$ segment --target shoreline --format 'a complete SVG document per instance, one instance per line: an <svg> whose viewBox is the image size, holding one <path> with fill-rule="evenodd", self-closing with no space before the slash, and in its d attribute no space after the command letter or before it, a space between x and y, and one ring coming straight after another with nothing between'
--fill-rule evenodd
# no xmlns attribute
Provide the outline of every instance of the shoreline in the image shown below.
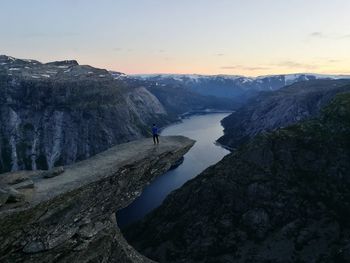
<svg viewBox="0 0 350 263"><path fill-rule="evenodd" d="M162 131L168 127L175 124L181 123L183 119L187 119L193 116L197 116L213 114L224 113L232 113L235 111L225 110L206 109L204 110L199 110L186 112L177 116L178 119L162 127L160 127L160 136L162 132ZM222 119L220 122L221 123Z"/></svg>

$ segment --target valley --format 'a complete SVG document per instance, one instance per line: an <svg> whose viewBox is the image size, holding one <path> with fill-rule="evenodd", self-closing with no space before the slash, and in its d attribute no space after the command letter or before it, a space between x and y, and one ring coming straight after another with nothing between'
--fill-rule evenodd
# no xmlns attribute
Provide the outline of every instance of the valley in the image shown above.
<svg viewBox="0 0 350 263"><path fill-rule="evenodd" d="M91 0L31 1L1 0L0 8L0 263L350 263L350 7L350 0L319 1L233 0L170 1L160 0L97 1Z"/></svg>
<svg viewBox="0 0 350 263"><path fill-rule="evenodd" d="M189 181L181 188L171 193L161 206L148 215L142 220L128 227L124 232L127 239L137 250L150 258L159 262L341 262L346 262L350 260L348 251L349 227L347 220L349 213L350 129L349 92L338 94L329 104L322 109L320 115L316 118L270 132L261 134L244 144L217 164L208 168L197 177Z"/></svg>
<svg viewBox="0 0 350 263"><path fill-rule="evenodd" d="M184 119L179 123L168 126L161 133L160 141L162 141L162 136L181 135L195 140L195 145L185 154L181 163L163 175L159 177L144 189L140 197L127 207L117 213L118 224L122 229L126 226L140 220L151 211L161 205L164 200L171 192L180 187L189 180L195 177L208 167L219 161L230 152L214 142L224 133L220 121L230 113L209 113L204 115L194 115Z"/></svg>
<svg viewBox="0 0 350 263"><path fill-rule="evenodd" d="M346 218L348 213L349 139L349 103L350 81L347 76L304 74L269 76L254 78L235 76L203 76L181 75L137 76L118 73L79 64L73 60L42 63L38 61L0 56L1 121L0 170L1 215L12 228L1 230L3 241L3 259L7 262L19 258L25 262L36 262L44 255L43 260L49 260L59 254L68 260L77 253L83 255L79 262L86 262L99 256L113 263L112 256L129 262L229 262L303 262L316 259L320 262L346 262L350 260L346 242L350 237ZM35 224L36 216L41 210L40 194L45 195L52 204L57 204L57 215L68 216L65 207L80 218L86 212L70 205L79 199L70 191L80 191L84 195L89 172L84 170L82 175L70 174L70 167L92 164L112 149L116 153L137 142L151 154L153 146L149 138L152 122L163 128L160 147L166 152L162 136L183 135L197 141L190 151L193 142L187 140L179 154L168 153L157 172L148 167L149 162L146 155L142 163L150 177L139 182L124 180L121 170L117 168L118 183L111 188L104 188L108 197L108 213L98 210L98 219L92 225L90 214L77 225L70 215L59 230L55 228L51 216L42 220L46 222L42 227ZM49 195L43 189L58 182L61 174L65 181L74 183L68 190L56 195L66 188L55 187ZM21 213L22 209L30 212L28 221L18 222L10 214ZM101 173L91 175L88 180L111 173L100 167ZM144 174L137 163L133 163L138 178ZM90 202L92 209L97 209L99 202ZM23 241L15 243L15 235L20 235ZM96 253L87 253L88 248L97 249ZM128 199L121 204L120 197L125 195ZM105 245L103 249L98 245L102 238ZM49 236L42 234L46 231L51 231ZM91 200L94 194L85 196ZM74 243L75 250L68 249ZM35 196L37 203L31 202Z"/></svg>

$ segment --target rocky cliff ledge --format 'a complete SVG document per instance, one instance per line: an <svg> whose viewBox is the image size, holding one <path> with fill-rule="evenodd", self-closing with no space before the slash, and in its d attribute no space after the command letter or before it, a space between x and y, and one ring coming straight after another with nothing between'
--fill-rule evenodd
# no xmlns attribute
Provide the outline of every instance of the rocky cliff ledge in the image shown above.
<svg viewBox="0 0 350 263"><path fill-rule="evenodd" d="M160 145L154 146L149 138L119 145L84 161L63 168L56 168L53 172L41 171L20 172L0 175L0 262L151 262L128 245L119 230L116 223L115 212L131 203L140 193L143 187L154 178L167 170L190 149L195 141L179 136L162 137Z"/></svg>

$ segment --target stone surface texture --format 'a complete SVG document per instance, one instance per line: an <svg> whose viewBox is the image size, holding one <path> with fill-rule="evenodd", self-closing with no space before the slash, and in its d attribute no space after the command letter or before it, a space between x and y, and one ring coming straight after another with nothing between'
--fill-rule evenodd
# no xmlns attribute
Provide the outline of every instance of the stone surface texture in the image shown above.
<svg viewBox="0 0 350 263"><path fill-rule="evenodd" d="M119 145L83 161L65 167L58 176L47 178L42 171L23 171L12 174L6 174L0 182L0 223L0 262L127 262L152 262L133 249L125 240L117 226L115 212L131 203L141 193L142 189L156 177L166 171L190 149L194 141L180 136L160 137L161 144L155 146L150 139L143 139ZM23 198L9 202L10 191L17 191ZM18 187L14 190L18 184L25 185L26 181L30 187Z"/></svg>

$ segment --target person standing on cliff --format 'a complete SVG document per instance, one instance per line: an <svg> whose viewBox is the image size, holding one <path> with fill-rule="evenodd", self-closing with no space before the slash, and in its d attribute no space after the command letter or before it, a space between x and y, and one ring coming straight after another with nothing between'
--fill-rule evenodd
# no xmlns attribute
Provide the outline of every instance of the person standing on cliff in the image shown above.
<svg viewBox="0 0 350 263"><path fill-rule="evenodd" d="M153 141L155 145L156 143L159 144L159 140L158 129L156 125L154 123L152 129Z"/></svg>

